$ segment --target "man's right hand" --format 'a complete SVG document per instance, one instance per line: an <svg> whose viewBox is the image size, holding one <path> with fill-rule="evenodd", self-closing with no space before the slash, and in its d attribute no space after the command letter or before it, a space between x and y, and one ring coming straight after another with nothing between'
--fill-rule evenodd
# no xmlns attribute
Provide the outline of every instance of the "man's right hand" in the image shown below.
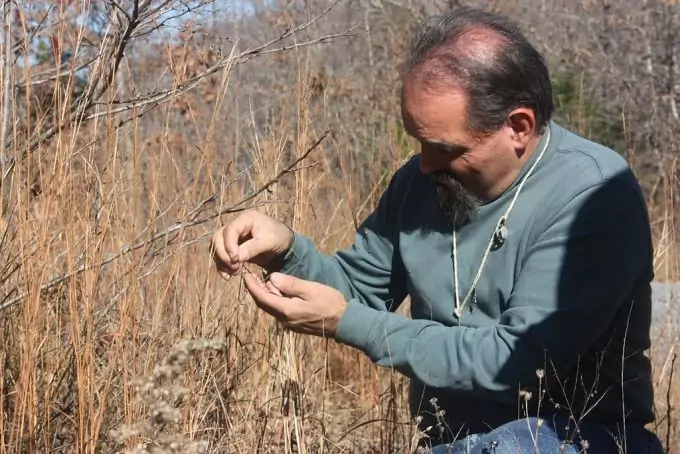
<svg viewBox="0 0 680 454"><path fill-rule="evenodd" d="M280 258L289 250L294 240L294 233L288 226L266 215L254 210L244 212L231 222L216 231L212 238L213 257L217 268L223 278L227 280L238 272L242 263L253 263L266 269L275 259Z"/></svg>

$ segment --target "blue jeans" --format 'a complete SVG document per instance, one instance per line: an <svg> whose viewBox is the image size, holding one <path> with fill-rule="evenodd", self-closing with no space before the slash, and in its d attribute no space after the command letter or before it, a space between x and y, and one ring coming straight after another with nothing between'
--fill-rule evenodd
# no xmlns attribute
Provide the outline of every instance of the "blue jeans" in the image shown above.
<svg viewBox="0 0 680 454"><path fill-rule="evenodd" d="M433 454L558 454L626 454L665 454L661 443L655 435L640 425L628 422L625 428L627 433L625 450L623 446L623 426L616 425L609 427L593 423L581 423L576 431L574 422L564 418L552 417L550 419L528 418L521 419L505 424L488 433L470 435L451 444L434 446L428 453Z"/></svg>

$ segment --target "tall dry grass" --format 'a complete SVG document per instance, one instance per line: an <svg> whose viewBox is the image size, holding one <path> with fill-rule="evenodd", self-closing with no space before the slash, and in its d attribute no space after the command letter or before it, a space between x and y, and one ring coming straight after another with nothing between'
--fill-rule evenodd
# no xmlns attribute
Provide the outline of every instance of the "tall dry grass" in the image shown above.
<svg viewBox="0 0 680 454"><path fill-rule="evenodd" d="M387 180L412 148L398 127L379 118L366 118L381 125L366 145L369 152L358 162L355 131L338 131L332 106L318 98L319 74L310 49L293 49L286 58L295 68L296 78L262 129L262 106L237 103L230 94L239 90L239 77L250 77L229 66L212 75L204 91L191 92L121 125L111 91L106 94L95 120L68 125L24 159L18 159L28 151L15 141L11 152L17 159L2 187L2 223L0 227L0 284L6 298L1 304L0 453L31 452L296 452L410 452L418 435L406 409L406 380L395 372L375 368L362 354L330 342L282 331L272 319L255 308L238 278L225 284L214 271L209 249L209 235L243 209L251 205L289 223L329 253L350 243L357 223L373 208ZM674 161L662 183L662 196L652 200L660 276L677 277L675 199L677 180ZM676 444L676 421L667 419L680 397L670 378L667 354L657 362L657 386L661 408L659 432L669 431L669 444ZM33 97L25 93L26 110L10 109L11 125L30 125ZM66 113L73 98L54 96L48 109L54 113ZM341 93L348 79L325 79L327 93ZM124 65L113 86L139 83ZM311 149L306 159L272 183L272 178ZM186 60L173 60L175 76L188 68ZM395 99L384 101L396 108Z"/></svg>
<svg viewBox="0 0 680 454"><path fill-rule="evenodd" d="M213 214L246 198L310 149L326 129L322 120L309 116L310 74L303 49L294 55L299 61L299 80L281 114L264 136L255 128L231 131L224 118L243 115L247 121L254 112L237 112L223 101L233 81L230 67L212 77L213 109L202 108L201 99L189 95L157 108L153 124L135 117L121 128L110 96L93 121L64 128L22 161L25 150L16 145L11 151L17 159L3 188L2 245L3 269L2 338L0 378L0 452L118 452L143 447L150 452L274 452L384 451L411 443L400 378L372 368L365 358L330 343L282 332L271 319L255 309L239 282L224 283L213 270L208 236L241 209L253 206L284 220L331 250L350 240L355 220L364 216L374 203L377 191L356 190L350 171L355 165L340 156L342 176L328 158L330 148L342 151L343 145L331 133L307 158L260 194L221 217ZM217 139L226 135L248 137L247 156L234 156ZM12 110L12 125L30 125L35 99L28 91L23 112ZM64 115L73 99L54 97L48 111ZM181 130L174 125L177 105L189 105ZM185 221L208 220L187 228ZM243 159L250 162L246 171L239 166Z"/></svg>

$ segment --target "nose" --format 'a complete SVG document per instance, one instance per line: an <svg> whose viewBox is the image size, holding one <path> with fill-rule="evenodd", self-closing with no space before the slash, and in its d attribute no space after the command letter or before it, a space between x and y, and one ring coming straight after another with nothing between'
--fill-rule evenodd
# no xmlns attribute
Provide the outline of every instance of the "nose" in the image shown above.
<svg viewBox="0 0 680 454"><path fill-rule="evenodd" d="M426 174L430 174L437 171L445 170L447 166L441 154L431 150L429 150L427 146L421 146L420 159L419 167L422 173Z"/></svg>

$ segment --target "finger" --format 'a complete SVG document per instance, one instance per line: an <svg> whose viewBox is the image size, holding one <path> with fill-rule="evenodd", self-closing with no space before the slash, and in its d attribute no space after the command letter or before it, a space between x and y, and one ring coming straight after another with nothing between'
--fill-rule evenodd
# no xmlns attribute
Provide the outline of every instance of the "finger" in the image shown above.
<svg viewBox="0 0 680 454"><path fill-rule="evenodd" d="M264 244L262 240L258 238L252 238L239 245L238 250L237 256L239 262L246 262L257 257L259 255L267 251L268 253L266 244Z"/></svg>
<svg viewBox="0 0 680 454"><path fill-rule="evenodd" d="M262 276L258 274L249 273L247 274L251 274L254 278L254 282L269 292L281 297L283 296L276 287L271 284L270 282L266 282Z"/></svg>
<svg viewBox="0 0 680 454"><path fill-rule="evenodd" d="M252 274L245 274L244 279L246 287L258 306L264 311L277 318L281 318L283 314L283 311L287 304L290 304L289 299L275 294L270 291L258 277Z"/></svg>
<svg viewBox="0 0 680 454"><path fill-rule="evenodd" d="M211 251L215 262L219 264L229 262L230 260L227 253L225 248L224 237L224 226L216 231L213 235L211 239Z"/></svg>
<svg viewBox="0 0 680 454"><path fill-rule="evenodd" d="M226 273L230 277L238 273L239 268L238 264L231 263L230 261L225 262L223 258L220 258L213 254L214 256L215 266L218 272L222 274ZM231 259L226 259L229 260Z"/></svg>
<svg viewBox="0 0 680 454"><path fill-rule="evenodd" d="M226 226L223 237L225 250L232 262L238 262L245 261L239 258L240 240L249 236L252 231L254 223L254 217L249 213L245 213Z"/></svg>
<svg viewBox="0 0 680 454"><path fill-rule="evenodd" d="M258 285L263 289L269 291L267 284L265 282L260 275L249 272L248 271L248 275L250 275L254 278L254 282Z"/></svg>
<svg viewBox="0 0 680 454"><path fill-rule="evenodd" d="M221 274L224 279L228 280L237 271L237 267L232 262L225 249L224 244L223 228L215 232L212 238L211 248L213 259L216 265L217 271Z"/></svg>
<svg viewBox="0 0 680 454"><path fill-rule="evenodd" d="M271 292L279 296L283 296L279 290L269 281L266 284L266 285L270 292Z"/></svg>
<svg viewBox="0 0 680 454"><path fill-rule="evenodd" d="M217 265L216 267L217 271L224 280L228 281L230 280L232 276L236 274L237 273L230 268L229 268L222 266Z"/></svg>
<svg viewBox="0 0 680 454"><path fill-rule="evenodd" d="M298 297L304 300L307 300L314 296L318 291L318 284L314 282L300 279L291 275L287 275L282 273L272 273L269 280L282 295L289 296Z"/></svg>

